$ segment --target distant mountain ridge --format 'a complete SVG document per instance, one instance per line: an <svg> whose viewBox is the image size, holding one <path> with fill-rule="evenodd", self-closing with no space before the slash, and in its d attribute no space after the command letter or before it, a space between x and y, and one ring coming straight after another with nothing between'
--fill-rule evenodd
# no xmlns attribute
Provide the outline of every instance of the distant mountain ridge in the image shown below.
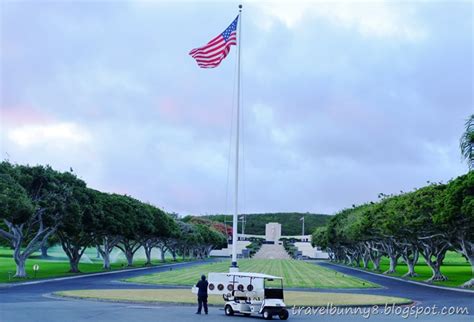
<svg viewBox="0 0 474 322"><path fill-rule="evenodd" d="M245 226L245 233L255 235L265 235L265 225L270 222L279 222L282 226L282 235L286 236L301 235L302 231L302 223L300 219L303 217L305 218L305 234L307 235L311 234L317 227L324 226L331 217L331 215L306 213L262 213L258 214L241 214L239 217L245 216L246 223ZM232 215L206 215L200 217L223 223L225 218L227 226L232 226ZM242 225L241 221L239 219L238 232L241 233Z"/></svg>

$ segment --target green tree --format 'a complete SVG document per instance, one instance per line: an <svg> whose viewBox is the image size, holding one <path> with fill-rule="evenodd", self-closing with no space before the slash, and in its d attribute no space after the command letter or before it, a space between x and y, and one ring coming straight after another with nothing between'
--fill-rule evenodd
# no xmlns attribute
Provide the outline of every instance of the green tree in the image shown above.
<svg viewBox="0 0 474 322"><path fill-rule="evenodd" d="M25 265L27 258L41 247L56 230L65 206L66 200L71 192L71 188L59 180L60 173L47 166L37 166L33 167L17 165L13 165L8 162L1 162L0 167L0 174L1 178L0 187L0 217L2 221L0 228L0 236L9 241L14 251L13 256L16 266L15 277L26 278Z"/></svg>
<svg viewBox="0 0 474 322"><path fill-rule="evenodd" d="M108 194L97 191L93 191L99 207L97 228L95 236L95 242L98 250L103 260L103 267L106 271L111 269L111 262L110 255L113 250L121 241L123 237L124 226L128 223L126 219L129 210L129 206L126 197L116 194Z"/></svg>
<svg viewBox="0 0 474 322"><path fill-rule="evenodd" d="M154 218L149 207L137 200L128 196L124 196L126 203L125 211L126 216L122 218L122 224L121 228L122 232L122 238L116 247L122 250L126 257L128 266L133 266L133 259L136 252L142 247L145 236L150 236L154 231Z"/></svg>
<svg viewBox="0 0 474 322"><path fill-rule="evenodd" d="M460 145L461 153L463 157L466 161L468 165L470 171L474 169L474 113L466 121L465 126L465 130L463 134L460 139Z"/></svg>
<svg viewBox="0 0 474 322"><path fill-rule="evenodd" d="M215 248L221 248L226 246L226 239L225 235L211 227L205 225L197 224L195 226L197 230L201 237L201 242L197 245L196 250L199 257L204 258L208 257L211 250Z"/></svg>
<svg viewBox="0 0 474 322"><path fill-rule="evenodd" d="M145 251L146 259L146 265L151 265L151 252L154 247L159 247L161 254L161 261L165 263L165 255L168 249L168 240L173 237L176 233L177 227L175 222L173 218L160 209L154 206L150 205L146 205L153 217L152 228L148 232L148 234L142 236L142 245Z"/></svg>
<svg viewBox="0 0 474 322"><path fill-rule="evenodd" d="M182 221L177 221L179 232L173 246L177 253L181 255L183 260L184 260L186 256L195 257L196 255L195 249L202 243L202 237L197 230L195 225L190 223L186 223Z"/></svg>
<svg viewBox="0 0 474 322"><path fill-rule="evenodd" d="M410 194L411 202L406 210L412 212L414 220L412 224L418 231L418 246L421 254L432 271L432 276L426 282L446 280L447 278L441 273L440 269L447 251L451 248L446 232L446 226L441 225L437 219L443 210L443 202L446 185L440 184L430 184L430 185L419 189Z"/></svg>
<svg viewBox="0 0 474 322"><path fill-rule="evenodd" d="M65 173L62 180L67 183L72 187L72 193L67 202L61 222L58 226L57 233L59 239L62 247L68 258L70 263L70 272L75 273L79 273L79 263L86 249L94 244L94 239L98 223L97 216L99 209L95 199L94 194L91 190L87 189L86 184L70 173Z"/></svg>
<svg viewBox="0 0 474 322"><path fill-rule="evenodd" d="M442 210L435 219L435 222L445 228L445 232L447 233L449 242L454 249L466 257L469 261L474 275L474 171L470 171L467 175L461 176L450 182L447 186L444 202ZM463 287L474 287L474 278L472 278L464 284Z"/></svg>
<svg viewBox="0 0 474 322"><path fill-rule="evenodd" d="M21 253L21 248L26 238L25 234L24 225L33 226L32 218L35 213L35 209L25 190L12 178L8 174L0 173L0 215L4 222L0 226L0 236L7 240L14 249L14 257L17 267L15 277L26 277L25 266L26 258L38 247L34 244L41 242L45 235L49 235L54 231L46 228L39 227L38 237L30 241L26 247L29 251Z"/></svg>
<svg viewBox="0 0 474 322"><path fill-rule="evenodd" d="M319 246L323 250L327 251L330 256L332 256L332 252L331 252L328 240L328 230L326 226L322 226L324 227L320 227L316 228L312 234L312 246L314 247Z"/></svg>
<svg viewBox="0 0 474 322"><path fill-rule="evenodd" d="M390 223L391 231L397 242L401 256L408 268L407 273L403 276L412 277L416 276L415 267L419 258L419 244L418 235L421 229L418 224L420 218L413 211L408 211L410 202L411 202L412 193L406 193L393 197L392 198L390 213L388 219Z"/></svg>

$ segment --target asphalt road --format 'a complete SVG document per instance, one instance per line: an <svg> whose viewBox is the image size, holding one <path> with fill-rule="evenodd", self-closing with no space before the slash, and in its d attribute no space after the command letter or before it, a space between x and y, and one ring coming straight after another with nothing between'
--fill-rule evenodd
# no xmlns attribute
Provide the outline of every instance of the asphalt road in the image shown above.
<svg viewBox="0 0 474 322"><path fill-rule="evenodd" d="M468 308L470 313L473 317L472 321L474 322L474 292L469 293L453 291L448 289L432 288L427 286L414 284L394 279L387 278L380 275L369 274L365 272L353 269L343 266L335 265L328 262L326 263L318 263L318 265L332 269L344 274L346 274L373 282L382 286L384 288L359 290L356 293L394 296L403 297L412 299L419 305L456 306L464 306Z"/></svg>
<svg viewBox="0 0 474 322"><path fill-rule="evenodd" d="M119 272L115 274L83 277L83 278L29 285L0 288L0 322L31 322L38 321L42 322L111 321L115 322L156 321L244 321L255 318L239 317L225 317L222 309L214 307L210 308L210 314L198 316L194 314L195 308L191 306L167 305L147 305L77 300L68 300L52 298L44 295L61 290L114 288L118 289L137 288L156 288L156 286L139 285L123 283L118 280L139 275L198 265L198 262L180 264L170 267L166 266L153 268L145 271ZM382 306L376 309L371 307L359 308L357 312L347 312L337 315L330 312L320 312L310 311L306 308L300 311L294 311L290 308L290 321L368 321L406 321L405 316L411 309L413 314L409 316L408 320L415 321L416 309L424 309L426 314L433 305L437 305L438 312L443 306L467 307L469 315L443 315L423 314L417 316L416 321L471 322L474 321L474 293L470 294L429 288L424 286L410 284L403 282L352 270L344 267L333 266L327 262L322 264L343 273L352 275L366 279L382 285L382 289L343 291L353 293L401 296L411 298L417 302L415 306L398 307L399 312L390 312ZM314 290L324 292L333 290Z"/></svg>

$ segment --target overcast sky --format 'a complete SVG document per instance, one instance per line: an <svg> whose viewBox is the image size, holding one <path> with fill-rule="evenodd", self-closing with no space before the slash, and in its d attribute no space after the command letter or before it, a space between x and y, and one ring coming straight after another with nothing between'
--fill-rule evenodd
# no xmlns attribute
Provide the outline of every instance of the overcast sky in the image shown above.
<svg viewBox="0 0 474 322"><path fill-rule="evenodd" d="M242 49L243 141L241 208L243 212L291 211L333 213L345 207L377 199L378 192L397 193L425 185L427 181L446 181L467 171L458 147L465 120L473 111L473 3L469 1L387 1L364 2L244 2ZM1 0L1 158L24 164L49 164L59 170L73 169L89 186L100 190L127 194L181 214L232 212L232 171L227 182L236 57L236 46L217 69L200 69L188 54L189 50L203 45L226 28L237 15L237 2L77 1L15 1Z"/></svg>

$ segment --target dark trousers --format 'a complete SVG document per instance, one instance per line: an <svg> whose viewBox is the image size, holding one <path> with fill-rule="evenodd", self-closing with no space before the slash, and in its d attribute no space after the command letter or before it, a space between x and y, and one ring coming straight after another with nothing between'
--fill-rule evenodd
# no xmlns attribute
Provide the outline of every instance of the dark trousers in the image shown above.
<svg viewBox="0 0 474 322"><path fill-rule="evenodd" d="M208 308L207 303L208 297L209 296L205 295L204 296L198 295L198 313L201 313L202 308L204 305L204 312L207 313L208 313Z"/></svg>

